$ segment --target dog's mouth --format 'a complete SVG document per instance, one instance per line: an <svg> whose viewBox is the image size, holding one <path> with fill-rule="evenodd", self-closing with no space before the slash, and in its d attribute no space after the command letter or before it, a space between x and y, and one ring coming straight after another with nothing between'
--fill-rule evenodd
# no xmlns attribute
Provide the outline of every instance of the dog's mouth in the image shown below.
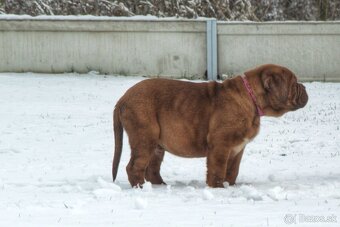
<svg viewBox="0 0 340 227"><path fill-rule="evenodd" d="M303 84L297 83L296 86L296 95L294 101L295 99L294 106L294 110L296 110L302 108L307 105L308 99L308 94L307 94L305 86Z"/></svg>

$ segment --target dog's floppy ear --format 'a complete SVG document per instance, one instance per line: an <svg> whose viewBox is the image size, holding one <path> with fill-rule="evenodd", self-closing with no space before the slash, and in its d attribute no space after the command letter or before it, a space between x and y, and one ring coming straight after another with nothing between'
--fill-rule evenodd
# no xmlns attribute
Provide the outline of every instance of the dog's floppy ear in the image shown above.
<svg viewBox="0 0 340 227"><path fill-rule="evenodd" d="M268 92L271 90L273 81L273 78L270 71L268 70L266 70L262 73L261 78L263 85L264 89Z"/></svg>
<svg viewBox="0 0 340 227"><path fill-rule="evenodd" d="M265 75L262 75L262 79L263 85L266 91L270 91L271 86L272 82L272 76L267 74L263 74Z"/></svg>
<svg viewBox="0 0 340 227"><path fill-rule="evenodd" d="M265 70L262 74L261 77L264 89L268 92L270 92L274 87L279 86L279 85L281 81L281 77L279 73L277 72L273 72L269 70Z"/></svg>

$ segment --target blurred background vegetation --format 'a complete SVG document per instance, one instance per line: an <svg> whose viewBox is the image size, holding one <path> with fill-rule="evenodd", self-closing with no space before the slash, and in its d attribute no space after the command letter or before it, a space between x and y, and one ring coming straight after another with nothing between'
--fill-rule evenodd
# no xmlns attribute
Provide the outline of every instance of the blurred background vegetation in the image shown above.
<svg viewBox="0 0 340 227"><path fill-rule="evenodd" d="M186 18L213 17L222 20L276 21L293 20L313 21L322 20L340 20L340 0L127 0L123 1L115 0L0 0L0 13L4 14L33 15L31 16L44 15L85 15L108 16L123 16L146 15L151 15L159 17L181 17Z"/></svg>

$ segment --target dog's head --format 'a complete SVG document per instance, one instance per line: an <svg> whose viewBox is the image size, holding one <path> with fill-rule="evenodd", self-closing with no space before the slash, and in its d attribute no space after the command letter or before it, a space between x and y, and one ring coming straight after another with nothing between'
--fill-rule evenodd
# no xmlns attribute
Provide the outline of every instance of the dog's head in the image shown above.
<svg viewBox="0 0 340 227"><path fill-rule="evenodd" d="M298 83L295 74L288 69L284 67L276 65L267 65L264 66L260 75L263 87L265 91L265 96L269 108L265 108L265 114L271 116L280 116L289 111L294 111L298 109L302 108L307 104L308 100L308 96L304 84Z"/></svg>

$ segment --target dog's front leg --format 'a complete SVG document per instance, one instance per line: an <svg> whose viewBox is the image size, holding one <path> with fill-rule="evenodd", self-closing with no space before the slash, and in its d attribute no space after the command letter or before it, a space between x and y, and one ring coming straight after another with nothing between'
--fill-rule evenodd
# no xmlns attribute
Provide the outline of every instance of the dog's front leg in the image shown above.
<svg viewBox="0 0 340 227"><path fill-rule="evenodd" d="M219 187L223 188L224 186L223 184L226 176L227 166L229 154L230 154L231 150L226 148L222 146L217 146L210 150L209 151L207 157L207 184L211 187Z"/></svg>
<svg viewBox="0 0 340 227"><path fill-rule="evenodd" d="M228 185L234 185L236 181L237 176L238 176L240 164L244 150L244 147L240 152L233 157L229 157L227 168L227 170L225 180L226 181L230 184Z"/></svg>

